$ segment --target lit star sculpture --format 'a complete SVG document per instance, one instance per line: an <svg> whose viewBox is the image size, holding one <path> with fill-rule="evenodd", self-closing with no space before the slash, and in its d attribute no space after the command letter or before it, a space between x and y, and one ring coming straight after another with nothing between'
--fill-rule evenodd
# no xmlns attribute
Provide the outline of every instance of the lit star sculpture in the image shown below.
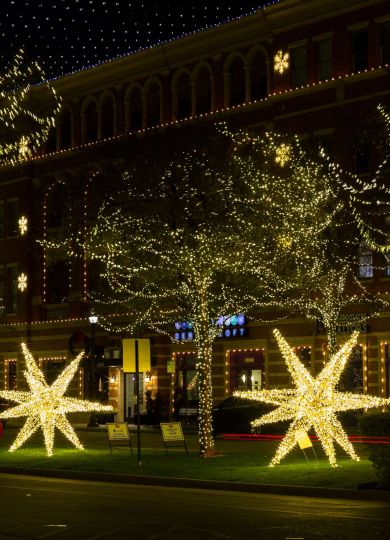
<svg viewBox="0 0 390 540"><path fill-rule="evenodd" d="M26 421L9 450L11 453L20 447L40 428L43 432L45 444L48 456L53 455L54 436L56 427L79 449L84 449L65 414L74 412L109 411L113 410L111 406L105 406L101 404L64 396L65 391L78 369L83 353L81 353L68 365L51 385L46 382L44 374L38 367L33 357L24 343L21 344L26 363L26 370L24 374L29 387L30 391L0 391L0 397L19 403L16 406L0 414L0 418L10 418L27 417Z"/></svg>
<svg viewBox="0 0 390 540"><path fill-rule="evenodd" d="M358 409L380 407L390 404L390 400L374 396L342 392L337 391L336 387L351 352L357 341L357 331L350 338L329 361L317 377L313 378L277 329L273 331L292 378L295 389L277 389L248 392L234 392L238 396L275 405L279 407L251 423L254 427L281 421L292 420L289 428L270 463L271 467L279 463L293 448L301 437L309 432L312 427L316 433L329 460L331 466L337 466L334 444L336 441L354 460L360 461L341 424L336 415L337 412Z"/></svg>

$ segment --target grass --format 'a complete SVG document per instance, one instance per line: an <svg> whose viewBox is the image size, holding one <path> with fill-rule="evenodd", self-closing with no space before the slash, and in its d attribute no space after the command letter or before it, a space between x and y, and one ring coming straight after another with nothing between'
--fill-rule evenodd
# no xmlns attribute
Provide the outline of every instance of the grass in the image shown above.
<svg viewBox="0 0 390 540"><path fill-rule="evenodd" d="M114 473L118 474L143 475L242 482L356 489L358 484L376 481L375 473L370 462L364 458L358 463L346 458L340 451L337 469L331 468L320 447L316 446L317 461L311 452L307 452L309 464L299 449L290 453L280 465L272 469L267 466L276 448L277 443L265 441L253 443L226 441L217 441L216 448L222 453L218 457L200 460L193 444L188 457L181 448L171 448L167 457L160 443L142 449L142 467L138 467L135 447L133 456L127 448L114 448L112 457L103 438L100 447L81 451L72 448L64 441L59 439L52 458L47 457L40 438L34 437L28 444L13 453L7 451L7 440L0 443L0 467L14 467ZM362 455L362 446L356 450Z"/></svg>

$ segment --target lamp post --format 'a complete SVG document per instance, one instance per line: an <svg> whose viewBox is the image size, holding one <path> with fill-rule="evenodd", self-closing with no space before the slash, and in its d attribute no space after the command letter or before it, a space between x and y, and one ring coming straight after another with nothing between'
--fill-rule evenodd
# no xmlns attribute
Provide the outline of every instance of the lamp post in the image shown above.
<svg viewBox="0 0 390 540"><path fill-rule="evenodd" d="M98 318L96 315L90 315L89 320L92 329L91 336L91 348L89 362L89 386L88 391L90 401L95 401L96 397L95 392L95 337L95 331ZM87 427L98 427L99 425L97 421L96 415L93 411L89 418L88 422Z"/></svg>

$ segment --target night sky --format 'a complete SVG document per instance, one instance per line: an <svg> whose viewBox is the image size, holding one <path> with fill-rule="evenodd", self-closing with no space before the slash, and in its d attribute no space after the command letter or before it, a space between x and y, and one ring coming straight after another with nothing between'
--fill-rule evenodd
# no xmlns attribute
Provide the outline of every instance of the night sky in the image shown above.
<svg viewBox="0 0 390 540"><path fill-rule="evenodd" d="M259 0L182 0L180 8L180 2L168 0L0 0L0 36L1 68L10 61L19 48L23 48L29 59L38 61L44 69L47 78L57 77L132 52L248 14L272 2Z"/></svg>

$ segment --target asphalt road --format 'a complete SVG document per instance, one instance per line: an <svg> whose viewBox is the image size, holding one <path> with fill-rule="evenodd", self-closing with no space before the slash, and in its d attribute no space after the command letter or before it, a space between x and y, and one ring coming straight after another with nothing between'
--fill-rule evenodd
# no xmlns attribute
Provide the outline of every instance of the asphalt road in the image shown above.
<svg viewBox="0 0 390 540"><path fill-rule="evenodd" d="M116 540L167 540L262 539L273 540L302 539L306 540L317 539L370 540L374 538L386 538L390 529L390 504L385 502L355 501L242 493L189 489L60 480L0 474L0 540L32 539L85 540L105 539Z"/></svg>

